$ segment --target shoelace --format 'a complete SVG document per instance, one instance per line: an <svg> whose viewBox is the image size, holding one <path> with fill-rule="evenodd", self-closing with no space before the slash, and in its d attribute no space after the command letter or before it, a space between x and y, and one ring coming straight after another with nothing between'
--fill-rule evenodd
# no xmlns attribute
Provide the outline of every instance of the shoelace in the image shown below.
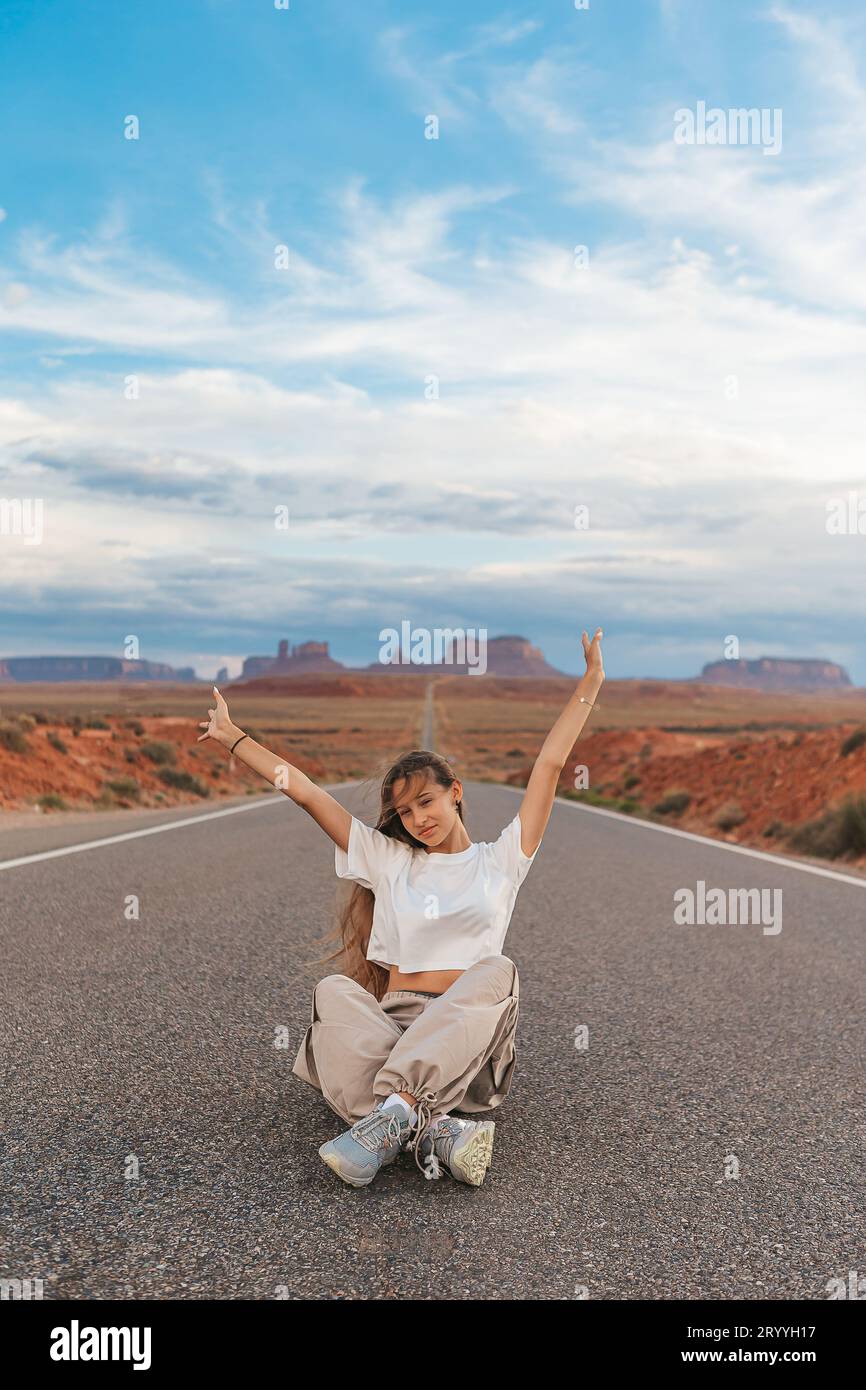
<svg viewBox="0 0 866 1390"><path fill-rule="evenodd" d="M437 1145L441 1150L443 1163L450 1168L450 1158L455 1140L463 1131L464 1126L457 1118L448 1116L435 1120L428 1131L428 1138L431 1145L431 1151L424 1162L430 1170L425 1176L438 1178L442 1176L442 1168L436 1151Z"/></svg>
<svg viewBox="0 0 866 1390"><path fill-rule="evenodd" d="M450 1156L455 1140L463 1131L463 1124L457 1118L448 1116L435 1122L436 1130L435 1139L431 1130L430 1139L442 1149L444 1162L450 1165Z"/></svg>
<svg viewBox="0 0 866 1390"><path fill-rule="evenodd" d="M416 1122L414 1133L407 1141L407 1148L413 1150L416 1164L428 1179L438 1178L442 1176L442 1170L432 1146L430 1153L422 1163L421 1156L421 1143L435 1122L431 1119L430 1108L436 1101L435 1092L429 1091L416 1098Z"/></svg>
<svg viewBox="0 0 866 1390"><path fill-rule="evenodd" d="M435 1139L431 1144L431 1151L425 1160L421 1160L421 1142L438 1122L431 1119L430 1108L436 1099L435 1093L429 1091L416 1100L416 1120L413 1127L411 1120L402 1122L397 1107L390 1107L386 1110L378 1109L356 1122L351 1128L351 1135L370 1152L376 1152L383 1144L390 1149L392 1140L403 1145L403 1130L408 1123L409 1133L405 1141L406 1148L414 1152L416 1164L428 1180L442 1177L442 1169L435 1152Z"/></svg>
<svg viewBox="0 0 866 1390"><path fill-rule="evenodd" d="M377 1110L357 1121L351 1128L352 1137L369 1151L374 1153L383 1144L390 1149L393 1139L399 1144L403 1141L399 1114L396 1108L389 1108L385 1110Z"/></svg>

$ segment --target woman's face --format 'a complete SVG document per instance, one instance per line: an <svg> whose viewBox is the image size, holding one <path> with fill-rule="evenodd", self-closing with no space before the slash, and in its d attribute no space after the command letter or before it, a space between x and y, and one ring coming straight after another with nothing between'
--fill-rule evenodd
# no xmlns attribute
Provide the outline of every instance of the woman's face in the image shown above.
<svg viewBox="0 0 866 1390"><path fill-rule="evenodd" d="M442 842L450 833L457 815L455 791L459 796L458 783L454 783L449 787L443 787L428 775L426 779L414 778L414 787L405 779L400 779L394 786L394 805L405 829L422 844L428 847Z"/></svg>

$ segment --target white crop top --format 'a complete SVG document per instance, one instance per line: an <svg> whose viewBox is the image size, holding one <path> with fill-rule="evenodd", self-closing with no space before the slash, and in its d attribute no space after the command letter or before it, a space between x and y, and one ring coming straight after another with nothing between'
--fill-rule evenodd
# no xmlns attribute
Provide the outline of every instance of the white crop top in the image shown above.
<svg viewBox="0 0 866 1390"><path fill-rule="evenodd" d="M363 884L375 893L375 908L366 958L385 967L395 964L403 974L431 970L465 969L489 955L501 954L518 890L536 856L523 854L520 842L521 824L517 814L495 842L475 842L468 849L452 854L415 850L352 817L348 852L335 845L335 869L337 876Z"/></svg>

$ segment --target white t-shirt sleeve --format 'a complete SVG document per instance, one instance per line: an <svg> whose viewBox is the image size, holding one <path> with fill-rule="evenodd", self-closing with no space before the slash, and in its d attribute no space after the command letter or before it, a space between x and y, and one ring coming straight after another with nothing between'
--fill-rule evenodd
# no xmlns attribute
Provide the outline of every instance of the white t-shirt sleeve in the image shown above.
<svg viewBox="0 0 866 1390"><path fill-rule="evenodd" d="M335 871L338 877L353 880L375 891L382 878L397 862L401 856L411 852L405 845L392 839L353 816L351 821L348 852L335 845Z"/></svg>
<svg viewBox="0 0 866 1390"><path fill-rule="evenodd" d="M499 838L489 846L495 862L506 877L519 887L529 870L537 854L539 846L532 855L526 855L521 849L521 822L518 814L503 830Z"/></svg>

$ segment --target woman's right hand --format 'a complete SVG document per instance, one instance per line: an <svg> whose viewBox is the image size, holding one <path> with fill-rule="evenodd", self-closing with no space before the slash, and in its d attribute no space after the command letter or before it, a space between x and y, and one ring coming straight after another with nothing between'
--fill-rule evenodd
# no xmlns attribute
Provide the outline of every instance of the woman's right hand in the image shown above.
<svg viewBox="0 0 866 1390"><path fill-rule="evenodd" d="M214 708L209 709L209 721L200 721L199 727L206 728L206 732L199 736L198 741L208 738L212 738L221 743L225 743L229 735L237 731L230 718L227 703L214 684L212 688L216 699L216 703Z"/></svg>

